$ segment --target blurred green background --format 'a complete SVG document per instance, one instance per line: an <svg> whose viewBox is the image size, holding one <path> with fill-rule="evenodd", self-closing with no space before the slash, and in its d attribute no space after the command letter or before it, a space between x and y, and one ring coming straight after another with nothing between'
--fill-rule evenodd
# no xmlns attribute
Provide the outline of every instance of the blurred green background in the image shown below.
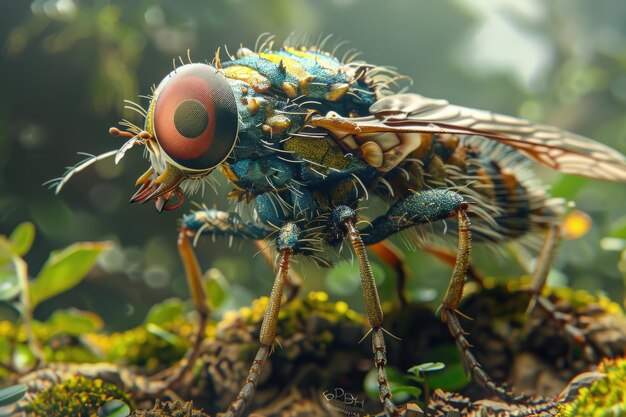
<svg viewBox="0 0 626 417"><path fill-rule="evenodd" d="M178 211L158 214L151 205L129 206L135 179L148 168L139 151L132 149L117 167L108 159L76 176L57 197L41 184L62 174L65 167L83 159L76 152L102 153L120 147L122 139L110 137L106 131L123 117L139 123L138 115L124 110L124 99L137 100L137 94L147 94L172 68L172 58L190 54L195 61L211 60L218 46L233 53L242 44L252 48L259 34L271 31L280 42L292 32L307 35L332 34L363 53L359 59L394 67L414 80L413 91L466 106L488 109L552 124L586 135L626 153L626 3L622 0L504 1L457 0L453 1L377 0L298 0L136 1L34 0L0 4L0 234L7 234L21 221L32 220L37 227L37 240L27 259L34 276L51 251L77 241L113 240L117 247L101 258L98 266L80 286L39 306L35 316L45 319L55 308L74 306L101 313L110 329L123 329L141 322L151 304L172 296L186 297L187 291L175 244L178 217L192 208L189 201ZM539 174L552 186L554 195L568 198L593 218L593 230L582 239L564 242L555 265L552 282L607 293L615 300L623 300L626 230L626 186L570 177L538 168ZM244 304L269 292L273 275L250 241L232 247L207 241L196 248L203 267L211 270L228 294L221 310ZM305 262L295 265L305 277L305 289L326 289L334 299L346 299L356 310L362 310L356 268L345 262L331 271L321 270ZM439 301L450 271L428 255L410 253L411 297L416 300ZM523 270L509 256L495 261L477 248L478 269L503 278L519 275ZM193 199L226 210L228 186L222 186L217 197L211 193ZM376 264L383 298L393 299L393 275Z"/></svg>

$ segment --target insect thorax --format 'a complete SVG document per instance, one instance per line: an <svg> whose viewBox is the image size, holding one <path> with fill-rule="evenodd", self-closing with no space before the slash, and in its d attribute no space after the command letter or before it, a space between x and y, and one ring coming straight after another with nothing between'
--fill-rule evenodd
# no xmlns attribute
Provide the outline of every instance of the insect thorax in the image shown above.
<svg viewBox="0 0 626 417"><path fill-rule="evenodd" d="M545 193L540 185L536 184L530 168L519 153L506 147L472 138L443 135L421 134L421 146L395 168L386 173L375 169L357 153L351 153L326 131L307 127L307 120L314 111L323 114L333 111L344 117L357 117L368 114L369 107L386 92L381 88L389 75L380 75L381 69L364 63L345 64L326 53L317 50L286 47L280 50L256 53L242 48L234 60L216 64L228 79L237 99L240 120L238 141L232 155L222 169L235 187L231 197L255 201L261 220L277 224L287 219L312 218L326 213L338 205L357 206L359 200L375 194L390 205L406 194L430 188L449 188L457 191L475 204L477 241L499 241L523 236L554 214L547 211Z"/></svg>
<svg viewBox="0 0 626 417"><path fill-rule="evenodd" d="M238 141L231 157L223 167L223 171L236 188L235 194L249 200L265 193L279 194L280 198L299 211L319 212L319 208L333 204L354 204L361 191L354 192L353 174L366 178L376 176L376 171L357 156L347 153L324 131L306 128L307 119L314 112L325 114L330 111L349 116L364 115L381 93L376 90L382 79L365 75L372 69L366 64L344 64L329 54L316 50L285 47L278 51L266 51L257 53L244 49L238 51L238 58L229 62L216 63L224 75L228 78L237 98L240 120Z"/></svg>

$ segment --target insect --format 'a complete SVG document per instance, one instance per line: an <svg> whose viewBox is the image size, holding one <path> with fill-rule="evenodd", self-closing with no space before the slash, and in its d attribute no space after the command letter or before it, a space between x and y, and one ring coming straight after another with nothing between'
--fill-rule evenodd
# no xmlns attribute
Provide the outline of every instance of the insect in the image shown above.
<svg viewBox="0 0 626 417"><path fill-rule="evenodd" d="M475 379L505 400L517 400L510 392L492 382L471 352L457 314L469 265L470 242L495 243L543 239L532 281L533 302L551 312L550 302L539 296L559 240L563 201L551 199L533 174L533 161L566 173L626 183L626 159L620 153L597 142L551 126L540 125L513 117L452 105L446 101L392 91L393 85L404 77L387 68L356 60L349 54L338 60L336 51L324 52L326 39L315 46L286 44L274 50L272 37L267 37L253 50L241 47L228 61L221 61L219 49L211 65L190 62L172 70L153 91L148 109L132 104L145 119L143 128L123 120L124 131L113 127L109 133L128 139L119 149L94 157L73 168L53 184L58 191L74 174L96 161L113 155L118 162L131 147L144 144L151 165L137 181L139 188L130 201L141 203L153 201L158 211L177 209L186 195L208 183L214 170L219 169L234 187L229 197L250 208L250 215L204 208L183 216L178 245L196 307L204 321L209 313L200 279L200 270L189 239L209 235L271 242L276 247L276 274L260 333L260 347L243 388L224 415L239 416L253 396L261 370L276 340L278 315L285 286L292 289L298 285L289 270L291 257L305 256L324 266L330 263L328 248L350 245L358 261L377 374L381 403L388 416L403 415L407 410L393 404L385 369L387 362L382 309L365 247L371 244L378 252L392 253L385 239L401 231L412 231L426 248L438 237L428 229L443 221L453 224L458 242L449 287L442 300L441 314L462 353L465 364ZM375 198L383 202L384 210L369 217L361 209Z"/></svg>

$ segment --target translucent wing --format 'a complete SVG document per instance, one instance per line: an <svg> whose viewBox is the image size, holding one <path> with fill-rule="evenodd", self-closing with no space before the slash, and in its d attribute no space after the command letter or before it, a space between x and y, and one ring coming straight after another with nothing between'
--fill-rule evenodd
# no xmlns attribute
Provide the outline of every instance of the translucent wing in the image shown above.
<svg viewBox="0 0 626 417"><path fill-rule="evenodd" d="M311 125L325 128L336 134L342 132L346 135L361 135L369 133L392 132L397 134L418 133L431 133L481 136L512 147L534 160L542 164L565 173L612 181L626 182L626 158L618 152L598 142L563 130L552 126L535 124L526 120L485 111L452 105L445 100L427 98L416 94L399 94L383 98L370 107L371 116L356 118L342 118L335 114L312 116ZM402 161L397 159L396 165Z"/></svg>

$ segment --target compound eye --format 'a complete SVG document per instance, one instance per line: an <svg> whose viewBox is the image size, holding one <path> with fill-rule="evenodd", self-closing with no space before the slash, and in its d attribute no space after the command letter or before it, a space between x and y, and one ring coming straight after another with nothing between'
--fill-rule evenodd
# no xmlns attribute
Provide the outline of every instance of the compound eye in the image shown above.
<svg viewBox="0 0 626 417"><path fill-rule="evenodd" d="M238 113L234 94L224 76L211 66L203 64L191 64L180 67L166 77L158 87L156 101L152 115L155 136L161 148L170 159L181 168L190 171L204 171L213 168L226 159L234 147L238 128Z"/></svg>

